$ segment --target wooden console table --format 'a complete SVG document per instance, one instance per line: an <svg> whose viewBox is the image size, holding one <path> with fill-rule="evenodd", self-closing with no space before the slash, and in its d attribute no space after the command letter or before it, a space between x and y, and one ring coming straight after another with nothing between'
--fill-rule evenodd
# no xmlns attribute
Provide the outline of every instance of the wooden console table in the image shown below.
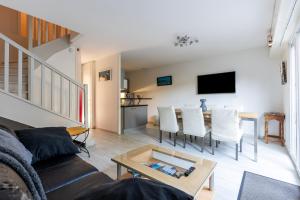
<svg viewBox="0 0 300 200"><path fill-rule="evenodd" d="M276 138L278 138L282 146L284 146L285 141L284 138L284 126L285 114L283 113L266 113L264 114L265 124L265 134L264 139L266 144L267 143L269 142L269 137ZM279 135L269 135L269 131L268 127L269 125L269 121L272 121L270 120L275 120L279 122Z"/></svg>

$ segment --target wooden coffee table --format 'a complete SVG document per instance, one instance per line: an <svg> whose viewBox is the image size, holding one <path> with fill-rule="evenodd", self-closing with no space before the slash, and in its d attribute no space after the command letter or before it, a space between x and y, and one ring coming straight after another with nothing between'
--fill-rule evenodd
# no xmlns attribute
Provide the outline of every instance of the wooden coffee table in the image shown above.
<svg viewBox="0 0 300 200"><path fill-rule="evenodd" d="M213 199L214 181L214 170L216 166L216 162L204 159L172 150L160 147L153 145L146 145L115 157L111 159L113 162L117 163L117 179L121 179L123 176L128 177L128 173L122 176L121 171L121 167L124 167L133 171L139 174L143 177L158 181L176 188L194 197L194 199ZM195 167L195 170L188 176L182 176L179 178L166 174L158 170L153 169L146 164L149 163L154 163L157 162L163 163L175 167L179 170L184 170L191 166ZM208 185L208 188L205 187Z"/></svg>

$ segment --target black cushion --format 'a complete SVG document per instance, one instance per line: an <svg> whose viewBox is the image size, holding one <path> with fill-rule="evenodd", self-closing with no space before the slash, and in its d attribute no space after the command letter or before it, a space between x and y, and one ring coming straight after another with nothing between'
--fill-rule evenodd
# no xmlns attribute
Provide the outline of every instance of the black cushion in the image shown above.
<svg viewBox="0 0 300 200"><path fill-rule="evenodd" d="M105 174L100 172L99 172L89 175L84 178L65 186L53 191L46 194L48 200L69 199L67 200L80 199L89 199L89 197L94 195L94 191L95 192L102 188L100 187L104 184L113 182L113 180Z"/></svg>
<svg viewBox="0 0 300 200"><path fill-rule="evenodd" d="M46 160L55 156L68 155L79 153L78 148L73 144L72 140L65 127L47 127L45 128L35 128L31 129L17 130L16 133L19 139L30 152L32 153L33 157L32 163L39 161Z"/></svg>
<svg viewBox="0 0 300 200"><path fill-rule="evenodd" d="M57 189L87 176L98 171L95 167L82 160L81 158L75 155L69 156L63 156L54 158L44 161L36 162L33 166L37 172L42 182L44 189L46 193Z"/></svg>

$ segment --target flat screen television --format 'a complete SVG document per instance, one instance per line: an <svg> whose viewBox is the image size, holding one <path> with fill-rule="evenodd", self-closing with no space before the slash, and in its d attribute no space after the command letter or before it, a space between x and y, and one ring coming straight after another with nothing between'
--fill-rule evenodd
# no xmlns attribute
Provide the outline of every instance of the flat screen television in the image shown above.
<svg viewBox="0 0 300 200"><path fill-rule="evenodd" d="M208 94L227 93L235 93L236 89L235 84L235 72L227 72L225 73L212 74L204 75L199 75L197 79L198 93L199 94Z"/></svg>
<svg viewBox="0 0 300 200"><path fill-rule="evenodd" d="M164 76L162 77L158 77L157 80L157 86L159 86L172 85L172 76Z"/></svg>

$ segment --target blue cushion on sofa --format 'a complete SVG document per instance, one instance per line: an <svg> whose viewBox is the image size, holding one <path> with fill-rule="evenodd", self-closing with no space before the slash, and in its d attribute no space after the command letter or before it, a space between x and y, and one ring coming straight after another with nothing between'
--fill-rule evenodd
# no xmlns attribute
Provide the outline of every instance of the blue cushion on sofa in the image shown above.
<svg viewBox="0 0 300 200"><path fill-rule="evenodd" d="M5 145L5 146L12 149L12 151L17 153L30 165L32 161L32 155L24 146L16 137L7 131L3 129L0 129L0 142L7 145Z"/></svg>

